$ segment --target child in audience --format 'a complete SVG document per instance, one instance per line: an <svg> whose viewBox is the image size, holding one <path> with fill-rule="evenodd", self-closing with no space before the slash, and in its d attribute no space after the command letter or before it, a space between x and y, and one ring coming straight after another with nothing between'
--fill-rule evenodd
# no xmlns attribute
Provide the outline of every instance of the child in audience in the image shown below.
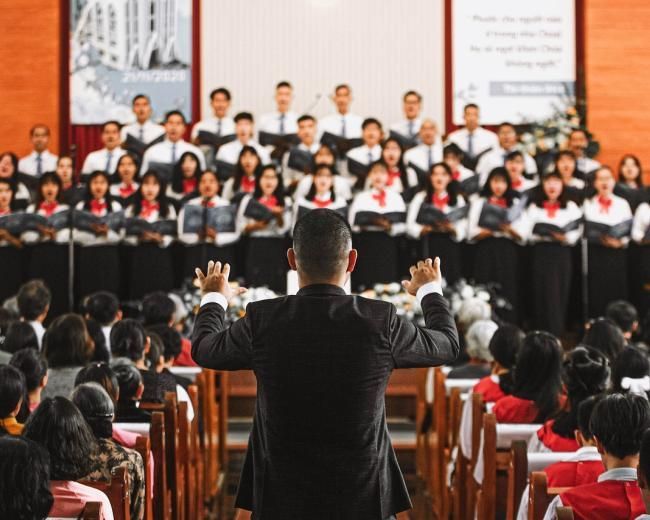
<svg viewBox="0 0 650 520"><path fill-rule="evenodd" d="M113 520L113 510L108 497L100 491L88 486L75 482L86 477L91 467L90 459L97 447L93 433L76 406L64 397L46 398L30 417L25 426L24 437L38 443L50 454L50 489L54 498L54 504L49 513L49 517L72 518L80 517L87 502L101 502L101 520Z"/></svg>
<svg viewBox="0 0 650 520"><path fill-rule="evenodd" d="M493 411L499 423L543 423L560 410L562 383L561 379L562 357L562 349L558 339L549 333L541 331L535 331L527 334L518 353L514 374L514 386L512 394L501 398L494 406Z"/></svg>
<svg viewBox="0 0 650 520"><path fill-rule="evenodd" d="M111 179L113 183L110 187L110 195L123 206L126 207L131 201L132 197L138 189L139 158L128 152L118 160L115 176Z"/></svg>
<svg viewBox="0 0 650 520"><path fill-rule="evenodd" d="M590 427L606 471L599 476L596 483L574 487L554 498L549 506L544 519L553 520L557 518L557 507L572 507L575 520L611 520L635 518L645 512L645 507L637 481L637 470L641 440L644 432L650 425L650 406L647 400L639 396L631 395L611 394L596 404L591 416Z"/></svg>
<svg viewBox="0 0 650 520"><path fill-rule="evenodd" d="M6 334L4 338L3 350L11 354L12 354L22 349L30 348L39 351L39 344L36 332L30 323L22 321L15 321L8 326Z"/></svg>
<svg viewBox="0 0 650 520"><path fill-rule="evenodd" d="M492 355L489 349L489 345L494 334L498 328L497 324L490 320L480 320L473 323L470 327L465 336L466 344L466 351L470 359L466 364L455 367L447 375L447 379L478 379L487 376L491 370Z"/></svg>
<svg viewBox="0 0 650 520"><path fill-rule="evenodd" d="M611 366L615 361L617 357L626 347L626 342L622 332L612 320L605 318L599 318L590 322L580 343L593 348L604 354L609 360Z"/></svg>
<svg viewBox="0 0 650 520"><path fill-rule="evenodd" d="M167 197L182 202L188 197L192 196L197 192L198 182L202 172L200 162L197 156L192 152L184 152L174 167L172 178L166 190Z"/></svg>
<svg viewBox="0 0 650 520"><path fill-rule="evenodd" d="M630 303L624 300L617 300L609 303L607 307L605 317L614 322L622 332L624 337L628 344L631 342L634 335L638 330L639 326L639 314L636 308Z"/></svg>
<svg viewBox="0 0 650 520"><path fill-rule="evenodd" d="M624 393L633 393L647 398L650 393L650 361L645 353L633 346L627 347L618 355L613 364L611 386L613 391Z"/></svg>
<svg viewBox="0 0 650 520"><path fill-rule="evenodd" d="M493 359L491 374L480 380L473 388L471 392L481 394L484 402L493 403L512 393L514 384L513 377L513 371L518 353L525 335L517 326L509 324L503 324L495 331L489 343L489 350Z"/></svg>
<svg viewBox="0 0 650 520"><path fill-rule="evenodd" d="M147 423L151 421L151 414L145 410L141 410L138 406L144 392L144 386L141 373L134 365L123 360L115 363L112 367L118 382L119 388L119 397L116 408L115 422L126 423Z"/></svg>
<svg viewBox="0 0 650 520"><path fill-rule="evenodd" d="M609 363L606 357L598 351L587 347L578 346L570 352L564 364L562 375L567 398L562 410L553 418L546 421L528 445L528 452L541 451L566 452L575 451L580 447L575 435L578 426L577 417L580 404L590 396L600 394L606 390L609 382L610 370Z"/></svg>
<svg viewBox="0 0 650 520"><path fill-rule="evenodd" d="M260 174L262 167L260 157L255 148L251 146L244 146L239 155L234 171L234 175L226 180L221 175L219 180L223 183L222 197L237 204L245 194L254 193L256 177Z"/></svg>
<svg viewBox="0 0 650 520"><path fill-rule="evenodd" d="M12 435L20 435L23 430L23 425L17 421L17 417L20 411L23 400L26 396L26 392L25 377L19 369L10 365L0 365L0 427Z"/></svg>
<svg viewBox="0 0 650 520"><path fill-rule="evenodd" d="M47 386L48 376L48 367L47 362L34 348L25 348L14 353L10 361L10 365L20 370L24 376L27 395L29 412L33 412L40 403L42 390Z"/></svg>

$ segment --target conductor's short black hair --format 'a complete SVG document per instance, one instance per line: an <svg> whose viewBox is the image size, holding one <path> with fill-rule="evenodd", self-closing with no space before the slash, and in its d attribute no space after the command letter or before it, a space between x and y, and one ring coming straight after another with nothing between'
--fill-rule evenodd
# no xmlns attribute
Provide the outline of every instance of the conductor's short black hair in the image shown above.
<svg viewBox="0 0 650 520"><path fill-rule="evenodd" d="M42 280L31 280L22 285L19 290L17 296L17 302L20 314L27 321L31 321L35 320L46 311L50 304L51 300L51 292Z"/></svg>
<svg viewBox="0 0 650 520"><path fill-rule="evenodd" d="M636 324L638 324L639 316L635 307L630 303L624 300L617 300L608 304L606 311L606 317L613 321L621 329L623 333L629 333L633 332Z"/></svg>
<svg viewBox="0 0 650 520"><path fill-rule="evenodd" d="M176 308L173 300L163 291L156 291L145 295L142 304L142 311L144 319L144 325L149 326L159 324L163 324L167 325L173 318Z"/></svg>
<svg viewBox="0 0 650 520"><path fill-rule="evenodd" d="M230 91L226 88L224 87L220 87L215 89L210 93L210 99L213 100L216 95L221 94L229 101L231 100L231 95Z"/></svg>
<svg viewBox="0 0 650 520"><path fill-rule="evenodd" d="M119 310L119 301L113 293L106 291L100 291L92 294L87 297L84 303L84 310L89 316L103 326L108 326L114 321Z"/></svg>
<svg viewBox="0 0 650 520"><path fill-rule="evenodd" d="M166 122L168 122L171 117L174 116L179 116L182 120L184 124L188 123L183 113L179 110L171 110L165 113L164 120Z"/></svg>
<svg viewBox="0 0 650 520"><path fill-rule="evenodd" d="M624 394L614 393L603 398L595 407L592 413L590 424L593 435L601 444L607 453L619 459L638 454L641 446L641 439L645 430L650 426L650 405L646 398L633 394Z"/></svg>
<svg viewBox="0 0 650 520"><path fill-rule="evenodd" d="M350 226L346 219L336 212L326 209L316 209L309 212L298 220L294 230L293 245L299 269L312 279L328 279L340 272L347 264L349 251L352 243L352 235Z"/></svg>

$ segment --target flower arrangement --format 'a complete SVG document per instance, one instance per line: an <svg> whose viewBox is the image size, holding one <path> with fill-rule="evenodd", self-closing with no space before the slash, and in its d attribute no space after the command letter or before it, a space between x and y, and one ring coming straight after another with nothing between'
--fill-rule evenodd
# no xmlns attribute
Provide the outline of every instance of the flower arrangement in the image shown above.
<svg viewBox="0 0 650 520"><path fill-rule="evenodd" d="M479 284L473 285L464 279L460 279L453 285L446 287L444 291L444 295L450 303L450 307L453 315L456 315L465 301L476 298L484 301L490 304L494 312L499 313L499 311L507 311L512 309L510 302L500 295L500 287L497 283Z"/></svg>
<svg viewBox="0 0 650 520"><path fill-rule="evenodd" d="M388 302L392 304L396 307L397 314L411 321L418 323L423 323L423 312L416 298L404 290L400 284L395 282L388 284L376 284L373 288L362 292L360 295L366 298L380 300Z"/></svg>

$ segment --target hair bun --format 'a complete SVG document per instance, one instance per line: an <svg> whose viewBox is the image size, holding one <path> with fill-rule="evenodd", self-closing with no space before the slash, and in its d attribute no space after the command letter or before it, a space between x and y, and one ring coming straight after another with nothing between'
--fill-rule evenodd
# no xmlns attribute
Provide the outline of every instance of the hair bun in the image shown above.
<svg viewBox="0 0 650 520"><path fill-rule="evenodd" d="M565 360L564 374L565 383L568 391L577 390L581 389L591 394L598 393L605 390L609 379L610 373L609 361L601 352L586 346L579 346L570 352L566 361Z"/></svg>

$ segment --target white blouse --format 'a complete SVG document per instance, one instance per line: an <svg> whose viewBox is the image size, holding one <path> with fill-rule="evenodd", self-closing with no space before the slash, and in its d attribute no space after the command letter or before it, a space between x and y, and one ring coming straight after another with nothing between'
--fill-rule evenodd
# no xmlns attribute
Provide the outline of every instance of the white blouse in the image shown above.
<svg viewBox="0 0 650 520"><path fill-rule="evenodd" d="M417 239L421 238L421 233L423 225L416 222L420 210L425 201L427 195L427 191L421 191L415 195L408 208L407 221L407 232L410 237ZM467 218L464 218L452 223L456 233L450 235L453 240L457 242L464 240L467 234ZM446 214L453 210L465 207L466 203L463 197L458 194L455 206L446 205L441 211Z"/></svg>
<svg viewBox="0 0 650 520"><path fill-rule="evenodd" d="M549 237L537 235L533 233L534 226L539 223L550 224L563 228L569 224L582 218L582 211L574 201L568 201L565 208L558 208L552 216L545 208L532 204L529 206L523 216L526 226L526 233L525 237L529 242L533 243L554 241ZM582 235L582 222L577 229L565 233L566 241L566 245L575 245Z"/></svg>
<svg viewBox="0 0 650 520"><path fill-rule="evenodd" d="M634 216L632 231L631 235L633 240L638 243L642 243L650 227L650 203L644 202L639 205Z"/></svg>
<svg viewBox="0 0 650 520"><path fill-rule="evenodd" d="M121 241L124 233L123 229L118 232L111 229L109 229L106 236L98 236L93 233L86 231L82 231L77 229L73 229L73 240L83 246L90 246L113 245ZM123 209L120 203L116 201L111 201L111 209L113 213L121 212ZM86 211L90 211L84 209L85 201L81 201L76 205L75 210ZM108 213L107 209L104 209L100 214L92 214L98 217L105 217Z"/></svg>
<svg viewBox="0 0 650 520"><path fill-rule="evenodd" d="M292 202L289 197L285 197L284 203L283 222L280 226L275 218L271 219L266 228L252 232L248 236L255 237L282 237L288 232L292 224ZM237 228L243 231L246 226L256 221L249 218L244 215L248 202L254 197L250 194L246 194L240 203L237 214Z"/></svg>
<svg viewBox="0 0 650 520"><path fill-rule="evenodd" d="M180 211L178 217L178 236L180 241L186 245L195 245L199 243L199 235L196 233L184 233L183 229L186 205L201 206L203 201L203 197L197 197L187 201ZM221 247L234 243L240 238L240 227L236 225L235 232L217 232L214 241L214 245ZM216 207L229 206L231 202L217 195L210 199L210 202ZM206 241L209 240L206 236Z"/></svg>
<svg viewBox="0 0 650 520"><path fill-rule="evenodd" d="M154 210L145 217L138 215L134 215L134 205L130 205L125 211L125 218L129 219L132 218L139 218L144 220L149 223L154 223L159 221L172 220L176 220L177 216L176 211L172 204L168 204L168 212L166 217L161 217L158 210ZM175 238L168 235L162 235L162 243L159 244L160 247L165 248L169 246ZM138 245L139 241L139 237L135 236L129 236L125 234L124 243L131 245Z"/></svg>
<svg viewBox="0 0 650 520"><path fill-rule="evenodd" d="M402 212L406 213L406 205L401 195L395 191L387 189L385 191L386 198L384 206L381 206L379 201L375 198L380 192L375 189L371 189L360 192L355 196L351 205L348 218L354 232L360 232L362 229L354 224L356 214L364 211L373 212L381 214L397 212ZM406 223L402 222L393 224L388 234L392 236L404 235L406 231ZM368 229L377 231L382 230L381 228L369 227Z"/></svg>
<svg viewBox="0 0 650 520"><path fill-rule="evenodd" d="M474 241L476 237L483 229L478 225L484 204L487 202L485 198L481 197L473 200L470 207L468 218L468 233L467 237L469 241ZM525 220L523 213L511 223L513 229L522 239L521 241L515 240L517 242L522 244L525 242L524 238L526 235L526 227ZM513 239L511 236L499 231L493 231L493 237L498 238L504 238ZM511 208L518 204L525 203L520 199L515 199Z"/></svg>
<svg viewBox="0 0 650 520"><path fill-rule="evenodd" d="M21 239L24 243L31 244L41 242L51 242L51 239L46 237L41 236L37 231L27 231L22 234ZM68 243L70 236L70 231L68 227L57 232L54 241L56 243ZM46 217L46 213L40 209L36 210L35 204L31 204L26 211L28 213L35 213ZM54 213L70 210L69 206L63 204L59 204L54 211Z"/></svg>

